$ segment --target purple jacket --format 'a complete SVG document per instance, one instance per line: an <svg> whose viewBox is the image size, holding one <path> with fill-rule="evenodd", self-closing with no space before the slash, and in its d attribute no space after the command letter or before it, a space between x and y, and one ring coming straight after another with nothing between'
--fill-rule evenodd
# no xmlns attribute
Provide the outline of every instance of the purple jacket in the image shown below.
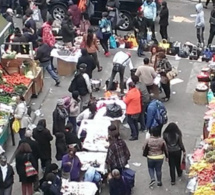
<svg viewBox="0 0 215 195"><path fill-rule="evenodd" d="M78 157L77 156L73 156L75 157L71 159L68 154L67 154L63 156L62 161L62 171L66 172L70 172L70 180L73 181L78 181L80 176L81 164L81 163ZM71 165L67 165L68 162L71 162L72 166L72 167L71 169Z"/></svg>

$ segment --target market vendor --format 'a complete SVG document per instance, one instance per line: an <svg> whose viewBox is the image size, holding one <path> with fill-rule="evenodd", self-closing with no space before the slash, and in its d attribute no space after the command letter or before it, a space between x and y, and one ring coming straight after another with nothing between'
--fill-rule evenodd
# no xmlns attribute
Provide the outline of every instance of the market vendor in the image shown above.
<svg viewBox="0 0 215 195"><path fill-rule="evenodd" d="M58 86L60 84L60 80L59 77L56 72L52 69L51 62L51 57L50 52L51 54L51 49L49 45L45 43L43 43L43 41L40 37L37 41L39 47L38 47L35 58L33 59L38 60L39 60L40 64L40 66L47 70L47 71L50 75L55 81L56 82L55 86Z"/></svg>

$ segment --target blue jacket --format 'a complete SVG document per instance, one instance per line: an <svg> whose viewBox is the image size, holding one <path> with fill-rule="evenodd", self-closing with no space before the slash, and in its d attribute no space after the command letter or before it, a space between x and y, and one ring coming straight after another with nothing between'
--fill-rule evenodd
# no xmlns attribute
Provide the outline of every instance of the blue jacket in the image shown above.
<svg viewBox="0 0 215 195"><path fill-rule="evenodd" d="M149 129L154 128L152 127L157 127L159 125L155 118L157 113L157 105L156 101L158 100L152 100L149 104L147 110L147 115L146 119L147 117L146 124L146 128Z"/></svg>
<svg viewBox="0 0 215 195"><path fill-rule="evenodd" d="M148 2L147 4L147 1L144 1L143 6L144 13L144 17L148 19L153 19L153 21L155 21L157 13L157 9L156 4L155 2Z"/></svg>

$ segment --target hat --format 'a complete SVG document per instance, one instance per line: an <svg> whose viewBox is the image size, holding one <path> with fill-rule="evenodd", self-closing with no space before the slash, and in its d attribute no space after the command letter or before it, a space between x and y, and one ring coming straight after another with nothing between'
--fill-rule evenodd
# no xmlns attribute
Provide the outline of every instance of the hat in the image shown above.
<svg viewBox="0 0 215 195"><path fill-rule="evenodd" d="M81 70L82 69L86 69L87 68L87 64L83 63L79 65L79 69Z"/></svg>
<svg viewBox="0 0 215 195"><path fill-rule="evenodd" d="M14 14L13 10L10 8L9 7L6 11L6 13Z"/></svg>
<svg viewBox="0 0 215 195"><path fill-rule="evenodd" d="M64 105L64 100L62 99L58 99L57 101L57 105L60 106Z"/></svg>

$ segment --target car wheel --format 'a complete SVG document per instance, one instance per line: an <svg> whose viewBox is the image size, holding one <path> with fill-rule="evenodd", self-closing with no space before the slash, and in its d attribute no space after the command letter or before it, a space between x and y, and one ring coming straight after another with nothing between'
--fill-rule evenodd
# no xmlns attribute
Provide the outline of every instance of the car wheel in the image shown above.
<svg viewBox="0 0 215 195"><path fill-rule="evenodd" d="M120 26L119 27L120 31L121 30L127 31L131 29L132 23L132 18L130 14L125 12L121 12L120 15L125 22Z"/></svg>
<svg viewBox="0 0 215 195"><path fill-rule="evenodd" d="M58 20L62 21L65 16L66 12L66 7L65 7L61 5L55 5L51 10L51 14L54 19L57 20Z"/></svg>

